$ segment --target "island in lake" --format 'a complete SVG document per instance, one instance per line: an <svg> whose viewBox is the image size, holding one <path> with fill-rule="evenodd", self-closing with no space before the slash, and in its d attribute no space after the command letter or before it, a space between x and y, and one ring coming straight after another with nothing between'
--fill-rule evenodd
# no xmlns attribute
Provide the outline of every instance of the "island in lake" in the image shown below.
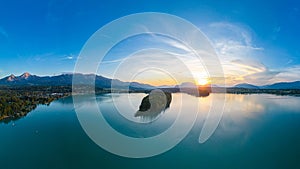
<svg viewBox="0 0 300 169"><path fill-rule="evenodd" d="M166 92L161 90L152 90L148 95L143 98L140 107L139 105L139 110L135 113L134 117L139 117L153 119L159 115L161 113L170 107L170 104L172 100L172 95L170 92Z"/></svg>

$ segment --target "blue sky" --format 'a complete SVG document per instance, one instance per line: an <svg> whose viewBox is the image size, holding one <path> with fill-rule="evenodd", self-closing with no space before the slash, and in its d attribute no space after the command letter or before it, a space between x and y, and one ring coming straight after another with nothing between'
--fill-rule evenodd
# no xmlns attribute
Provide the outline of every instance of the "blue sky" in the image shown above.
<svg viewBox="0 0 300 169"><path fill-rule="evenodd" d="M53 75L73 71L76 59L83 45L92 34L100 28L111 21L123 16L139 12L163 12L179 16L193 23L203 31L211 41L224 65L224 70L230 84L245 82L257 84L273 83L279 81L289 81L300 80L300 51L299 47L300 27L300 3L296 1L232 1L228 2L222 1L185 1L157 0L145 1L141 0L119 1L114 0L108 1L76 1L68 0L62 1L56 0L44 1L32 0L25 1L5 0L0 0L0 78L12 73L18 75L24 72L40 75ZM126 51L126 47L121 49Z"/></svg>

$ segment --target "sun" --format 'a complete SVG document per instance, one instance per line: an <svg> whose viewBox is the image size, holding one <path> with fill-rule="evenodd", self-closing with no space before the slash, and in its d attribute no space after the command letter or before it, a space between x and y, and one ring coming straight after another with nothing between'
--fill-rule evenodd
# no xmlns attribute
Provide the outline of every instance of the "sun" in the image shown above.
<svg viewBox="0 0 300 169"><path fill-rule="evenodd" d="M209 84L209 82L210 82L208 78L204 77L198 77L196 82L198 86L199 84L201 86Z"/></svg>

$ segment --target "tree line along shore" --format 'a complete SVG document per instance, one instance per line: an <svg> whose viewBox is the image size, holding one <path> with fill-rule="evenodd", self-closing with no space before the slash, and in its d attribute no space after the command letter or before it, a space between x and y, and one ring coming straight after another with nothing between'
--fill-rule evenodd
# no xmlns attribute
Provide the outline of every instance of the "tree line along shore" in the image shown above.
<svg viewBox="0 0 300 169"><path fill-rule="evenodd" d="M28 115L26 114L35 109L37 105L42 104L49 105L53 101L63 97L69 96L71 93L71 87L57 86L20 86L11 87L5 86L0 86L0 121L8 122L12 120L15 120L22 117Z"/></svg>

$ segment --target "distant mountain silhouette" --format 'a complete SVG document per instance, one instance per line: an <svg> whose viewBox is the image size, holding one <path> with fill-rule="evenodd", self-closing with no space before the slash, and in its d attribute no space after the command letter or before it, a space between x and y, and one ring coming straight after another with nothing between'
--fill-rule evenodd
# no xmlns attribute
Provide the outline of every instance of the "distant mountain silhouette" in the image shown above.
<svg viewBox="0 0 300 169"><path fill-rule="evenodd" d="M300 89L300 81L296 81L294 82L282 82L276 83L269 85L257 86L250 84L245 83L239 84L234 86L234 88L238 88L253 89L279 89L277 90L282 89Z"/></svg>
<svg viewBox="0 0 300 169"><path fill-rule="evenodd" d="M175 88L196 88L197 90L198 86L194 83L190 82L184 82L179 85L176 85Z"/></svg>
<svg viewBox="0 0 300 169"><path fill-rule="evenodd" d="M96 87L107 88L111 88L111 84L113 87L125 89L125 88L138 89L153 89L156 87L146 84L144 84L136 82L125 82L115 79L110 79L102 76L90 74L64 74L56 76L40 76L32 75L29 73L25 73L19 76L11 75L0 79L0 85L5 85L9 86L16 85L22 86L20 85L42 85L47 86L45 85L56 86L68 86L72 85L73 76L75 75L77 80L76 83L79 84L86 84L86 82L91 80L91 79L95 78L95 85Z"/></svg>
<svg viewBox="0 0 300 169"><path fill-rule="evenodd" d="M294 82L283 82L277 83L270 85L261 86L260 88L263 89L300 89L300 81L296 81Z"/></svg>
<svg viewBox="0 0 300 169"><path fill-rule="evenodd" d="M239 84L234 86L235 88L239 88L252 89L259 89L259 87L251 84L245 83L241 83L243 84Z"/></svg>
<svg viewBox="0 0 300 169"><path fill-rule="evenodd" d="M72 85L73 76L76 75L77 77L77 84L84 84L94 78L95 78L95 86L103 88L111 88L111 86L119 89L125 89L129 87L131 89L146 89L151 90L157 88L153 86L146 84L135 82L124 82L117 79L112 79L104 77L99 75L87 74L63 74L55 76L41 76L33 75L27 72L19 76L11 75L0 79L0 85L12 86L13 85L41 85L48 86L46 85L55 86L65 86ZM234 88L257 89L300 89L300 81L293 82L284 82L276 83L269 85L258 86L246 83L238 84L233 87ZM198 86L193 83L187 82L182 83L182 84L174 86L161 86L161 88L186 89L198 89ZM215 88L215 85L212 85L212 88Z"/></svg>

